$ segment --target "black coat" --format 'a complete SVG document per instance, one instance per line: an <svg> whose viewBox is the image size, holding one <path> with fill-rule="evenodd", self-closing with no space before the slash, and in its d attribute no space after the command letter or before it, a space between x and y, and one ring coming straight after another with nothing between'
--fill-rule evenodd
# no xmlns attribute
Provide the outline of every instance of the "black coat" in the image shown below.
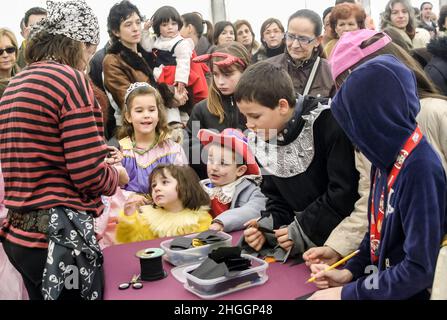
<svg viewBox="0 0 447 320"><path fill-rule="evenodd" d="M426 65L424 69L427 74L432 80L436 85L443 95L447 95L447 37L443 36L445 37L440 37L431 41L427 47L428 50L433 56L432 60Z"/></svg>
<svg viewBox="0 0 447 320"><path fill-rule="evenodd" d="M263 182L261 186L262 191L268 198L265 215L272 215L275 229L292 223L296 217L304 232L315 245L322 246L334 228L346 217L350 215L358 198L358 183L359 175L355 168L354 152L352 144L334 119L329 108L321 111L313 124L313 157L306 169L302 172L297 174L299 165L294 165L305 157L300 151L294 159L278 157L278 168L287 168L286 173L290 170L288 177L280 177L273 174L267 174L263 167ZM307 121L302 118L307 116L318 107L316 99L308 98L304 103L302 111L297 111L284 130L280 135L284 136L284 141L277 141L277 145L286 149L286 153L293 154L292 144L306 140L302 134ZM262 163L257 153L257 159L262 167Z"/></svg>

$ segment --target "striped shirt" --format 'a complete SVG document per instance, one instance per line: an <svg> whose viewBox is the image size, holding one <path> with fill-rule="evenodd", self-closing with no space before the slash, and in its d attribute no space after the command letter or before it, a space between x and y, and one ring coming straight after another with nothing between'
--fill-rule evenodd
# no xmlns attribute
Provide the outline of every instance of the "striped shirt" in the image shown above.
<svg viewBox="0 0 447 320"><path fill-rule="evenodd" d="M118 174L115 168L104 163L108 151L103 138L103 126L101 109L94 97L93 91L82 73L68 66L53 62L39 62L31 65L12 79L0 102L0 156L5 185L5 206L11 210L24 213L41 209L49 209L59 206L63 206L100 215L103 209L101 195L113 195L118 185ZM21 235L21 242L15 240L11 227L0 230L0 236L18 244L33 247L33 240L43 236L38 234Z"/></svg>

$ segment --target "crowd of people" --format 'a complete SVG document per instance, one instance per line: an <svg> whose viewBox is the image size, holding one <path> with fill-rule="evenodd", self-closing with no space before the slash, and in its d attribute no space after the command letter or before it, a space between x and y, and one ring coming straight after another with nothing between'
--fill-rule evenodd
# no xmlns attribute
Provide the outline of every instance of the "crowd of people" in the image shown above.
<svg viewBox="0 0 447 320"><path fill-rule="evenodd" d="M320 15L309 9L297 9L284 23L273 16L262 24L258 41L249 20L208 22L198 12L180 13L173 6L163 6L144 16L131 1L123 0L111 6L106 26L100 26L96 15L84 0L61 2L47 1L47 8L30 8L20 23L24 40L20 46L15 35L6 28L0 28L0 259L0 299L92 300L103 299L103 248L114 245L212 230L228 232L244 230L240 244L247 250L261 255L268 250L278 257L303 257L319 289L309 299L447 299L446 272L439 269L439 254L447 245L447 56L447 6L441 7L438 19L429 1L414 9L409 0L389 0L377 26L358 1L337 1ZM81 269L78 289L61 286L73 270ZM325 271L329 266L358 249L359 253L340 269ZM98 49L100 28L107 27L109 39L105 47ZM377 286L371 287L367 270L374 266Z"/></svg>

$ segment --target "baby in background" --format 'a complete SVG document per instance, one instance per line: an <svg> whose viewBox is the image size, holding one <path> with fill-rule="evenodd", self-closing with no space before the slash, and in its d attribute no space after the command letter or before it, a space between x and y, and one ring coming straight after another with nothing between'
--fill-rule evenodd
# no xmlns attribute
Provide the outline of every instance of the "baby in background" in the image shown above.
<svg viewBox="0 0 447 320"><path fill-rule="evenodd" d="M202 144L208 149L207 170L209 179L201 181L202 186L209 196L211 200L211 213L214 219L210 228L214 230L229 232L243 229L244 225L247 221L261 217L261 211L265 209L266 199L262 193L259 186L262 180L259 167L256 162L254 157L248 147L246 138L240 130L228 128L219 134L215 133L211 130L203 129L199 131L198 137Z"/></svg>

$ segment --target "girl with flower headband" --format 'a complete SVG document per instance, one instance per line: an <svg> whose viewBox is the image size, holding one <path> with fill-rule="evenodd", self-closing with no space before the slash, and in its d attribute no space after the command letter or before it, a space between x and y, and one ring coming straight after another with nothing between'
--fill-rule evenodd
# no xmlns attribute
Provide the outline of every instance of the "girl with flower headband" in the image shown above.
<svg viewBox="0 0 447 320"><path fill-rule="evenodd" d="M192 166L199 175L201 179L207 179L206 167L195 159L201 154L200 142L196 138L199 129L213 129L221 132L227 128L234 128L242 131L246 131L246 119L240 112L233 98L233 94L241 76L250 63L250 55L245 47L241 44L233 41L232 43L218 46L213 53L197 57L192 61L205 62L209 61L213 77L211 85L209 89L208 99L201 102L194 106L186 129L189 139L189 148Z"/></svg>

